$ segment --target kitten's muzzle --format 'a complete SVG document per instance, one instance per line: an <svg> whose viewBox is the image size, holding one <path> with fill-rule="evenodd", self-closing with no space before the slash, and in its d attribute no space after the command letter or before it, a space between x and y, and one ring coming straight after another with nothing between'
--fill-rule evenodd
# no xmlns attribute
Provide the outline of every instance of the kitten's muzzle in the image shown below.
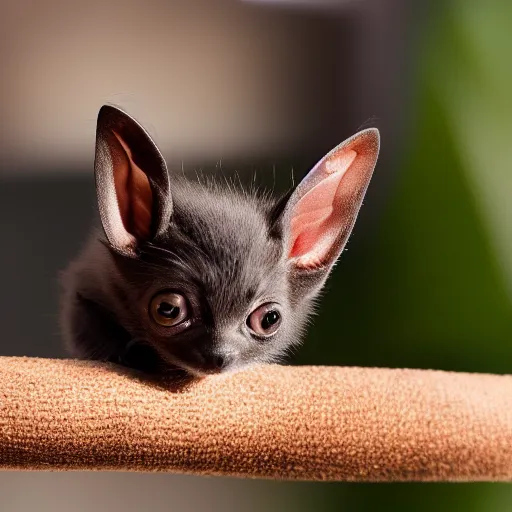
<svg viewBox="0 0 512 512"><path fill-rule="evenodd" d="M227 354L223 354L212 352L208 352L203 354L199 353L198 356L197 363L193 365L196 369L202 373L207 374L216 374L220 373L225 370L233 363L234 359L233 355Z"/></svg>
<svg viewBox="0 0 512 512"><path fill-rule="evenodd" d="M203 339L201 345L197 346L184 345L168 347L168 358L190 373L202 376L216 374L224 372L234 365L237 358L235 353L230 351L224 351L219 347L211 346L210 342L205 344Z"/></svg>

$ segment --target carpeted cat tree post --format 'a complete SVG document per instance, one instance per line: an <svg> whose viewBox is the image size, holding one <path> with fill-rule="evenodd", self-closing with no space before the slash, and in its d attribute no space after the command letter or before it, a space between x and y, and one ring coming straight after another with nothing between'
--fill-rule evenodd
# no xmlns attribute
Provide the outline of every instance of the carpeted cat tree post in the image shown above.
<svg viewBox="0 0 512 512"><path fill-rule="evenodd" d="M141 376L113 365L77 361L0 357L0 468L16 470L100 470L159 471L281 479L340 481L512 481L512 376L454 373L436 371L322 367L263 367L230 376L212 377L180 386L162 381L146 381Z"/></svg>

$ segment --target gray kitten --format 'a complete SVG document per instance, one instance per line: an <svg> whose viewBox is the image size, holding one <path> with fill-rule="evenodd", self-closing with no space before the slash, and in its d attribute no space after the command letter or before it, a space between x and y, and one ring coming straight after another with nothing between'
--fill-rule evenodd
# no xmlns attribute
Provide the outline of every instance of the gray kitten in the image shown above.
<svg viewBox="0 0 512 512"><path fill-rule="evenodd" d="M98 116L95 169L98 204L104 233L94 233L79 256L64 273L61 322L67 346L74 357L118 362L148 372L165 372L176 368L195 376L243 369L257 363L277 362L300 340L317 297L350 235L376 163L379 149L379 133L376 128L361 131L334 149L315 166L293 192L278 200L272 200L210 184L192 183L179 176L169 177L164 159L146 131L127 114L111 106L102 106Z"/></svg>

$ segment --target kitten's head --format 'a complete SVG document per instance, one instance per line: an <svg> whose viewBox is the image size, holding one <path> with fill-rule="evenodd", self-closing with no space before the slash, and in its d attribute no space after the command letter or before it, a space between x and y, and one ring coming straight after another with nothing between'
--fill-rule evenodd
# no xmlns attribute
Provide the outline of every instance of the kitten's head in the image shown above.
<svg viewBox="0 0 512 512"><path fill-rule="evenodd" d="M95 168L100 215L113 270L108 277L108 296L101 300L130 338L151 346L163 361L197 375L240 369L255 363L276 361L299 340L318 294L348 239L376 163L379 147L379 134L375 128L362 131L333 150L318 163L292 193L278 201L265 200L212 185L191 184L180 178L169 178L164 159L147 133L135 120L114 107L104 106L99 112Z"/></svg>

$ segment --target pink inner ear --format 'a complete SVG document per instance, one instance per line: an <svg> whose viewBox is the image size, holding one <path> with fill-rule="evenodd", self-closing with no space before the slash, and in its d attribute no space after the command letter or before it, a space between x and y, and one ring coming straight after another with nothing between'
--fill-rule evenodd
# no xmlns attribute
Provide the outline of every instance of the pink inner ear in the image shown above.
<svg viewBox="0 0 512 512"><path fill-rule="evenodd" d="M115 132L113 132L125 153L125 158L118 159L114 166L114 177L116 193L120 215L124 226L127 232L135 236L135 238L141 240L149 238L151 229L153 195L150 184L145 172L137 166L133 160L130 149L120 136Z"/></svg>
<svg viewBox="0 0 512 512"><path fill-rule="evenodd" d="M301 198L295 206L291 222L291 236L292 240L289 258L297 258L296 265L300 267L313 267L322 265L328 252L335 242L342 228L341 223L341 213L334 208L342 188L341 181L344 176L356 158L357 154L355 150L347 150L320 164L320 169L313 171L318 173L319 182Z"/></svg>

